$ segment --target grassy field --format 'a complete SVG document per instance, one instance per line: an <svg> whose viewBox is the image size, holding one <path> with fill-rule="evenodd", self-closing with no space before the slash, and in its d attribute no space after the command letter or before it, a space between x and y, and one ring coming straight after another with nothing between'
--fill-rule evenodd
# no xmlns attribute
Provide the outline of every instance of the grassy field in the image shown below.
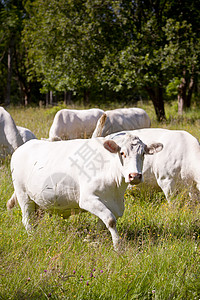
<svg viewBox="0 0 200 300"><path fill-rule="evenodd" d="M191 201L185 190L177 196L171 205L167 203L162 192L154 191L147 187L141 189L135 186L125 194L125 200L126 208L123 217L118 220L117 228L122 241L122 250L118 253L113 250L110 234L106 230L100 233L96 231L97 218L88 213L72 216L66 220L58 216L50 216L46 213L31 236L27 235L21 220L21 211L18 205L10 213L6 209L6 203L13 191L10 170L10 157L0 164L0 299L71 299L91 300L100 299L158 299L162 300L173 299L200 299L200 201ZM28 128L33 131L38 138L46 138L57 108L52 109L36 108L10 108L9 111L17 124ZM176 112L176 104L166 106L166 112L168 120L164 123L158 125L152 105L140 103L140 107L144 108L152 119L152 127L160 127L172 129L185 129L200 140L200 110L196 108L179 117Z"/></svg>

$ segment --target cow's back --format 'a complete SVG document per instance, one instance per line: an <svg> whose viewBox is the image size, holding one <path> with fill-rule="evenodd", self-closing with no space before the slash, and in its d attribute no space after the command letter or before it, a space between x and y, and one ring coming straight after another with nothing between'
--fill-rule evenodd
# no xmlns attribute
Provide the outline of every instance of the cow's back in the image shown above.
<svg viewBox="0 0 200 300"><path fill-rule="evenodd" d="M52 139L56 137L60 137L62 139L74 139L78 138L85 137L92 134L93 131L99 118L103 113L103 110L98 109L80 110L63 109L59 111L58 111L55 116L49 133L49 138Z"/></svg>
<svg viewBox="0 0 200 300"><path fill-rule="evenodd" d="M143 109L137 108L123 108L121 109L109 110L105 112L107 116L107 118L104 127L102 131L102 136L105 136L109 134L118 132L124 130L130 130L142 128L146 128L150 127L151 123L150 119L148 115Z"/></svg>
<svg viewBox="0 0 200 300"><path fill-rule="evenodd" d="M93 109L83 110L78 110L76 111L78 119L79 119L79 125L77 131L79 133L77 137L86 137L91 136L93 132L95 127L98 120L104 112L103 110L95 108L91 108ZM82 133L81 135L79 134Z"/></svg>
<svg viewBox="0 0 200 300"><path fill-rule="evenodd" d="M36 137L33 132L32 133L29 129L19 126L17 126L17 128L23 141L23 143L24 143L32 139L36 139Z"/></svg>

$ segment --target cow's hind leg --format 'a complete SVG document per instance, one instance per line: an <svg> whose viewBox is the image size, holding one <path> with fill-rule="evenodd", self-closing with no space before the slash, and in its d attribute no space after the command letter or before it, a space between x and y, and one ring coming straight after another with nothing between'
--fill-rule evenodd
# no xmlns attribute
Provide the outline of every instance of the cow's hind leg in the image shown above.
<svg viewBox="0 0 200 300"><path fill-rule="evenodd" d="M33 218L35 213L36 207L36 206L35 202L30 199L27 194L23 193L21 193L17 195L18 202L22 212L22 222L24 225L27 232L29 233L32 231L33 225Z"/></svg>
<svg viewBox="0 0 200 300"><path fill-rule="evenodd" d="M7 202L7 209L10 210L16 205L17 205L17 200L16 193L14 192L11 197Z"/></svg>
<svg viewBox="0 0 200 300"><path fill-rule="evenodd" d="M114 247L115 250L119 249L118 248L119 240L119 236L116 227L116 219L112 212L104 205L98 197L94 196L91 196L86 199L80 199L80 203L79 204L81 209L83 209L95 215L104 223L111 234Z"/></svg>

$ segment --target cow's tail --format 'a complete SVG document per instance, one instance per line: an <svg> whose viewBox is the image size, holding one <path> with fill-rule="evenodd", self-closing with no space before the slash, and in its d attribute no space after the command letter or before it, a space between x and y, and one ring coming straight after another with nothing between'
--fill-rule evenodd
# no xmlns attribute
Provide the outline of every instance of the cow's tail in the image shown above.
<svg viewBox="0 0 200 300"><path fill-rule="evenodd" d="M97 125L95 131L93 133L92 138L101 137L103 129L103 128L105 124L107 117L106 113L104 113L100 118L97 123Z"/></svg>
<svg viewBox="0 0 200 300"><path fill-rule="evenodd" d="M9 200L8 199L7 205L7 209L10 210L15 206L17 205L17 197L15 191Z"/></svg>

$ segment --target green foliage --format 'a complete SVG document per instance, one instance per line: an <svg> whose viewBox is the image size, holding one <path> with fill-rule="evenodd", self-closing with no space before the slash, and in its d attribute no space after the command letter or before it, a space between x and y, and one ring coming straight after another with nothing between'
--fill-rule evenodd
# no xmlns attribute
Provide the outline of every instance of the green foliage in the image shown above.
<svg viewBox="0 0 200 300"><path fill-rule="evenodd" d="M163 29L166 35L167 42L163 50L163 64L162 69L166 68L171 69L173 74L179 74L179 78L183 73L183 71L187 71L188 73L192 74L199 71L199 44L200 40L195 31L194 32L191 24L188 24L186 20L182 22L177 21L172 19L168 19L166 25Z"/></svg>
<svg viewBox="0 0 200 300"><path fill-rule="evenodd" d="M198 85L199 69L199 25L199 6L197 0L187 1L180 3L176 1L143 1L119 0L115 1L107 0L89 0L79 1L63 0L55 1L51 0L17 1L0 1L0 18L2 25L0 29L0 101L4 102L9 81L7 74L13 74L11 84L12 103L18 102L21 98L38 103L42 96L38 92L45 93L52 91L58 95L64 91L70 91L80 99L85 94L89 95L90 103L102 102L102 98L109 102L113 97L124 102L130 102L135 95L139 98L144 95L152 100L158 119L165 119L164 103L167 99L165 92L172 97L176 96L177 92L173 83L175 78L184 79L187 92L190 85ZM12 66L8 68L8 54L11 50ZM189 91L190 97L194 91L194 86ZM189 97L186 106L190 106Z"/></svg>
<svg viewBox="0 0 200 300"><path fill-rule="evenodd" d="M1 24L0 33L0 76L0 88L4 92L0 94L0 102L5 104L5 98L7 101L7 106L11 102L15 104L17 102L21 102L21 99L30 98L30 86L28 83L25 62L26 51L26 47L22 41L22 37L23 23L27 16L24 6L26 2L21 0L17 1L10 0L8 1L1 1L0 12L0 20ZM10 97L10 92L11 94L11 100Z"/></svg>
<svg viewBox="0 0 200 300"><path fill-rule="evenodd" d="M6 209L6 203L12 194L13 190L10 167L10 157L0 164L0 287L0 299L87 299L188 299L199 299L200 291L200 261L199 257L200 245L200 225L199 221L200 207L199 200L193 201L185 190L175 197L171 204L167 203L162 192L150 189L146 186L140 187L134 187L125 193L125 214L118 220L117 225L122 245L121 250L118 254L113 250L111 237L107 231L97 232L96 228L97 218L89 213L72 216L66 220L59 216L46 214L37 220L38 225L32 235L28 236L22 223L19 205L9 212ZM30 128L39 137L46 137L54 116L47 109L24 109L11 107L9 111L17 124ZM173 104L166 106L166 112L174 117L166 123L158 124L152 106L146 104L142 106L152 118L152 127L161 126L165 128L186 129L200 139L200 124L197 118L198 111L186 112L182 120L177 118L177 113Z"/></svg>
<svg viewBox="0 0 200 300"><path fill-rule="evenodd" d="M183 21L174 21L177 17L177 10L181 8L174 2L152 2L146 1L142 3L138 1L102 1L96 0L74 1L60 0L56 2L49 0L45 3L39 0L27 3L26 8L30 18L25 22L24 37L28 52L27 66L29 70L29 78L36 76L42 83L42 92L46 92L50 89L60 91L69 90L73 91L88 90L112 90L117 92L128 89L143 90L152 90L149 94L152 99L152 91L159 87L164 90L170 79L174 78L173 71L178 77L182 77L182 70L186 65L189 72L194 72L194 68L198 65L199 56L198 49L198 38L195 27L189 22L188 17L185 13L186 3L184 7ZM157 100L162 102L161 98Z"/></svg>
<svg viewBox="0 0 200 300"><path fill-rule="evenodd" d="M26 24L24 32L24 39L28 47L28 61L30 73L30 78L36 74L38 78L42 81L43 87L42 91L45 92L51 89L60 91L69 90L77 90L79 87L89 89L95 84L95 77L105 51L106 47L110 45L107 40L111 38L114 33L119 32L120 26L114 24L115 13L109 5L109 1L67 1L61 0L58 2L50 1L44 2L39 0L28 4L27 9L30 17Z"/></svg>
<svg viewBox="0 0 200 300"><path fill-rule="evenodd" d="M178 88L181 82L177 77L176 77L172 79L169 83L166 88L166 94L171 98L173 98L173 96L177 96L178 94Z"/></svg>
<svg viewBox="0 0 200 300"><path fill-rule="evenodd" d="M49 116L53 116L54 117L57 112L62 109L66 109L67 108L65 104L63 103L59 103L59 105L53 107L46 110L45 113L45 114Z"/></svg>

